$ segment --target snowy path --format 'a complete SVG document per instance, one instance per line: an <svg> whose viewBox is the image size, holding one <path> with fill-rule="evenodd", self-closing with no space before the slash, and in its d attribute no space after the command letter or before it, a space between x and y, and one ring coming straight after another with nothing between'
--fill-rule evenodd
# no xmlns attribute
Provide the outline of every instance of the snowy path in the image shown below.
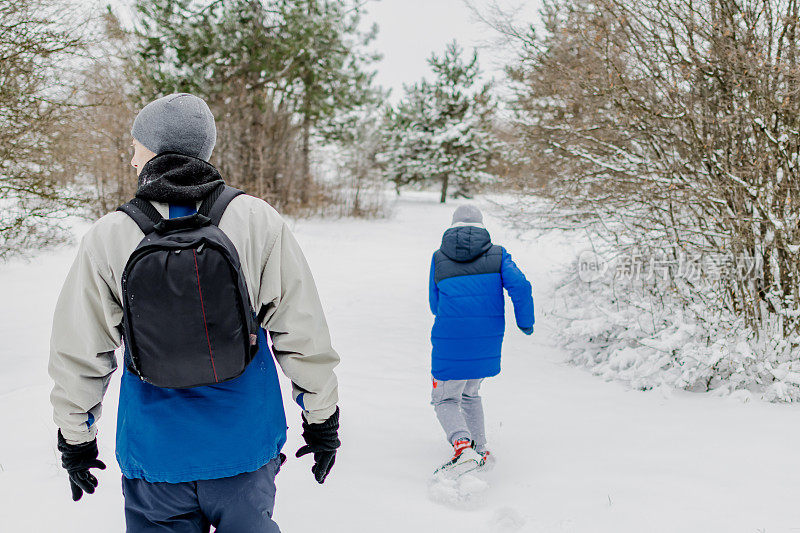
<svg viewBox="0 0 800 533"><path fill-rule="evenodd" d="M459 510L431 502L425 488L431 472L450 452L430 406L427 277L429 262L454 206L440 207L431 195L412 195L398 202L393 218L381 221L301 221L295 229L315 274L342 362L340 369L343 446L331 477L323 487L315 485L307 462L291 458L279 476L276 518L285 532L485 532L508 531L553 532L800 532L800 406L773 405L681 393L636 392L561 363L561 353L550 345L547 322L556 270L569 254L569 243L554 235L531 242L519 241L490 216L487 224L496 242L504 244L533 281L537 310L537 331L530 339L510 327L504 350L504 373L484 385L489 440L499 464L486 476L492 486L474 510ZM13 263L0 268L0 532L122 532L123 522L119 474L112 455L118 376L108 394L100 436L101 455L110 468L101 474L100 492L72 504L65 476L58 466L48 396L50 386L46 366L50 321L56 295L75 251L71 248L43 255L31 264ZM288 401L290 436L286 452L291 454L299 446L298 415Z"/></svg>

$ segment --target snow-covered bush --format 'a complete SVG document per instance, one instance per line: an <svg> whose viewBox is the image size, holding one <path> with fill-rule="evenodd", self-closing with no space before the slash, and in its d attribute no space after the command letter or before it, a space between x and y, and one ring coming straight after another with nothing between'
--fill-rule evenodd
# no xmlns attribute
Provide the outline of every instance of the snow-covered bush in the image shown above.
<svg viewBox="0 0 800 533"><path fill-rule="evenodd" d="M621 248L608 245L580 252L556 292L557 306L553 315L558 336L568 350L571 362L588 368L595 374L608 379L620 379L639 389L645 390L664 385L699 392L711 391L726 394L742 391L772 401L800 401L800 363L797 359L800 335L783 335L779 323L766 321L755 330L740 316L721 305L718 285L727 273L722 269L727 268L724 255L714 258L679 257L674 260L630 250L621 254ZM752 275L757 275L759 266L753 265Z"/></svg>
<svg viewBox="0 0 800 533"><path fill-rule="evenodd" d="M665 381L683 388L703 390L722 387L760 389L773 400L798 397L793 384L800 328L800 103L800 42L794 37L800 27L793 5L777 0L667 2L660 0L554 0L543 3L543 33L500 21L500 29L519 44L520 58L508 69L515 93L510 102L520 140L520 151L546 181L537 192L552 199L551 211L517 215L520 223L586 229L607 262L634 256L641 265L653 265L644 278L613 267L588 285L577 286L565 316L565 338L577 349L589 342L594 348L576 359L606 375L618 375L643 388ZM697 276L673 267L661 268L665 262L698 271Z"/></svg>

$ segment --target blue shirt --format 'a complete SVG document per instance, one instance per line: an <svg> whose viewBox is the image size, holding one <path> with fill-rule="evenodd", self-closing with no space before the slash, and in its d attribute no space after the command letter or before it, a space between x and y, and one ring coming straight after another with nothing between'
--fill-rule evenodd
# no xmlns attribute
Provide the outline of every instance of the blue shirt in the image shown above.
<svg viewBox="0 0 800 533"><path fill-rule="evenodd" d="M276 367L267 343L266 331L259 329L259 351L242 375L224 383L186 389L172 389L160 388L144 382L127 370L123 371L118 409L116 455L123 475L128 478L140 478L148 481L174 483L228 477L258 469L278 455L286 440L286 420ZM189 215L195 211L193 206L170 205L170 218Z"/></svg>

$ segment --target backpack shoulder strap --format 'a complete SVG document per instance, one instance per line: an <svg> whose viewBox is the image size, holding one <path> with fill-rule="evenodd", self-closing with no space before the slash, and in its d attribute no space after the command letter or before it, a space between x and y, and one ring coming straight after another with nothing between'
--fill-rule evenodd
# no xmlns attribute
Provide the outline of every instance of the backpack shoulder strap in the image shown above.
<svg viewBox="0 0 800 533"><path fill-rule="evenodd" d="M117 208L117 210L125 213L133 219L145 235L154 231L155 225L164 219L157 210L147 201L137 197Z"/></svg>
<svg viewBox="0 0 800 533"><path fill-rule="evenodd" d="M198 211L201 214L209 217L213 225L218 226L221 219L229 203L236 197L244 192L238 189L223 184L218 187L208 195L201 205Z"/></svg>

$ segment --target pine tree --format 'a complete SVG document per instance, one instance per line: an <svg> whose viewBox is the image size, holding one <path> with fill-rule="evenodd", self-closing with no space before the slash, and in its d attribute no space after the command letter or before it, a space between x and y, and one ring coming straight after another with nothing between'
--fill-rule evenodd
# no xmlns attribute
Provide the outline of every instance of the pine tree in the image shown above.
<svg viewBox="0 0 800 533"><path fill-rule="evenodd" d="M359 29L361 6L349 0L239 0L206 2L200 6L195 0L139 0L138 5L143 46L140 55L145 76L141 81L148 98L175 91L192 92L209 100L215 112L255 116L254 123L280 124L286 135L299 135L297 142L287 140L283 153L296 150L299 168L291 186L303 204L307 202L312 185L310 155L313 137L329 140L337 136L335 116L368 103L375 94L371 89L373 75L367 68L378 57L366 52L365 47L375 36L375 29L363 34ZM242 159L262 160L269 159L254 153ZM290 117L291 128L282 117L286 114ZM244 104L249 110L230 109Z"/></svg>
<svg viewBox="0 0 800 533"><path fill-rule="evenodd" d="M359 30L361 4L351 5L343 0L280 0L278 8L282 22L279 29L280 56L287 63L283 71L288 96L293 102L293 107L301 118L302 138L303 184L301 190L302 201L307 201L312 179L310 167L310 141L316 131L327 139L339 137L334 118L338 113L346 113L374 102L376 94L371 88L374 73L370 73L365 69L379 56L364 52L364 48L376 36L376 27L363 35Z"/></svg>
<svg viewBox="0 0 800 533"><path fill-rule="evenodd" d="M495 106L491 98L489 83L476 88L479 72L477 52L465 61L462 57L463 50L456 42L449 44L441 57L434 54L428 61L435 75L434 81L423 80L405 88L405 97L396 107L387 111L385 139L386 148L382 156L388 177L399 190L402 186L437 181L441 182L441 203L445 202L449 191L455 188L452 197L470 197L478 185L493 180L487 170L496 151L496 143L493 138L491 124Z"/></svg>

